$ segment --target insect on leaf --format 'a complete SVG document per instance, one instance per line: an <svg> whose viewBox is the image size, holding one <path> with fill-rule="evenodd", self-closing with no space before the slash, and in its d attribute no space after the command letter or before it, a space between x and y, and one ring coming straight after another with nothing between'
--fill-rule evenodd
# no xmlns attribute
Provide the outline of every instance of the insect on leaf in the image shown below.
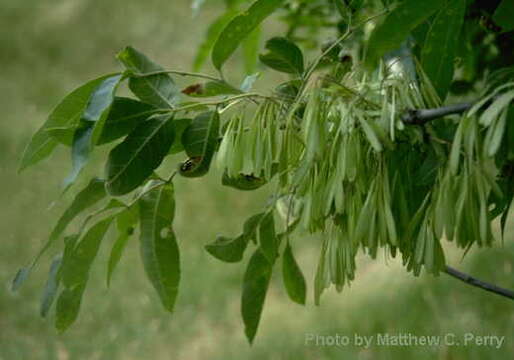
<svg viewBox="0 0 514 360"><path fill-rule="evenodd" d="M209 111L201 114L194 118L190 125L187 127L182 136L182 143L186 153L191 159L180 165L179 171L182 176L189 177L197 177L205 175L208 172L213 156L218 144L219 128L219 113L216 111Z"/></svg>
<svg viewBox="0 0 514 360"><path fill-rule="evenodd" d="M242 91L232 86L224 81L209 81L202 84L194 84L182 90L182 93L192 97L212 97L224 95L237 94L241 94Z"/></svg>
<svg viewBox="0 0 514 360"><path fill-rule="evenodd" d="M243 55L245 70L245 74L250 74L254 73L257 69L257 64L259 47L261 36L261 31L260 27L256 27L244 41L242 45L243 49Z"/></svg>

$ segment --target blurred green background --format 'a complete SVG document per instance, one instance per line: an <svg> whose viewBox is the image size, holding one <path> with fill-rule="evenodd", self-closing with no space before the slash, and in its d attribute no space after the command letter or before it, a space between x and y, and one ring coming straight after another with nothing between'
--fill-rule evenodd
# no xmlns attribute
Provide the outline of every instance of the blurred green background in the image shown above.
<svg viewBox="0 0 514 360"><path fill-rule="evenodd" d="M132 240L115 274L110 290L105 285L106 255L112 243L112 236L104 240L101 256L96 260L78 321L67 333L58 336L51 321L39 318L38 311L40 294L46 278L50 256L46 257L22 289L14 294L8 290L8 283L18 268L31 260L47 237L57 217L71 198L69 194L58 200L60 183L69 170L68 149L59 149L53 159L17 175L17 164L26 143L59 99L78 85L99 75L119 70L114 54L128 44L140 49L167 68L190 70L195 51L210 21L221 12L220 1L209 1L198 17L192 18L189 0L0 0L0 107L2 114L0 125L0 285L0 360L39 359L410 359L514 359L514 303L465 285L447 276L415 278L405 272L396 260L381 258L374 263L362 257L355 283L340 294L332 290L325 293L320 308L312 304L312 292L305 308L290 302L284 290L277 266L255 343L251 348L244 337L239 311L240 285L245 264L225 265L210 257L202 248L219 233L236 234L244 220L263 206L266 193L247 194L221 187L219 172L199 180L177 179L177 207L176 231L182 251L183 278L175 313L170 315L164 311L142 271L136 239ZM487 346L390 347L318 346L306 342L307 334L346 336L407 333L419 335L443 335L451 332L458 336L468 334L506 336L501 349ZM477 276L514 289L514 233L511 219L504 245L497 243L493 249L472 250L461 262L461 254L445 243L449 253L448 262ZM295 238L295 251L311 286L319 249L319 237ZM96 151L95 158L86 171L101 175L105 151ZM236 70L230 77L240 81L242 77L237 72L242 67L236 62L231 63ZM258 86L265 88L272 75L265 75Z"/></svg>

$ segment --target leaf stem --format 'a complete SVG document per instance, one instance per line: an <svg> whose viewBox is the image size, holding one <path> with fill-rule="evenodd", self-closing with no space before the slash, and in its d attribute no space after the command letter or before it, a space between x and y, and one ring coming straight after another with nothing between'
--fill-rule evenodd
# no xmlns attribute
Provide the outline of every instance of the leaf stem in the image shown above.
<svg viewBox="0 0 514 360"><path fill-rule="evenodd" d="M255 93L246 93L231 97L220 100L211 101L192 104L187 105L168 110L168 112L176 112L185 111L196 108L196 107L207 106L211 105L212 106L223 104L229 102L236 101L241 99L250 98L250 99L255 97L259 98L270 99L270 98L264 95L259 94Z"/></svg>
<svg viewBox="0 0 514 360"><path fill-rule="evenodd" d="M155 75L166 74L177 74L175 75L194 77L206 79L214 81L223 81L222 79L209 75L200 73L196 73L183 71L173 70L161 70L163 71L159 71L144 73L133 73L132 76L137 77L146 77Z"/></svg>

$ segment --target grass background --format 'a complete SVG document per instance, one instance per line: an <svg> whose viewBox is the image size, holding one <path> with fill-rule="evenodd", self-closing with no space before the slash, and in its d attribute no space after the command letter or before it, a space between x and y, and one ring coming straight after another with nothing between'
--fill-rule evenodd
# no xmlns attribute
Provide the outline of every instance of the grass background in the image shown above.
<svg viewBox="0 0 514 360"><path fill-rule="evenodd" d="M245 218L262 208L265 191L247 194L221 187L219 172L198 180L177 179L177 210L176 231L182 251L183 276L176 311L171 315L164 312L142 271L136 239L132 239L108 290L105 284L106 256L113 240L112 236L106 239L94 267L78 321L68 332L59 336L53 328L52 319L42 320L38 314L39 299L49 265L48 255L20 292L13 294L8 289L8 283L18 268L32 258L46 238L57 217L70 199L70 194L58 200L60 183L69 170L68 149L59 149L51 160L17 175L16 168L25 145L59 99L78 85L99 75L119 69L113 55L128 44L140 49L167 68L189 70L196 49L208 24L219 12L218 1L209 1L199 17L192 18L189 0L108 0L0 0L0 209L0 360L39 359L410 359L514 359L514 315L512 302L470 287L445 276L413 278L395 261L380 259L376 263L360 257L356 283L339 294L332 290L325 293L320 308L312 305L312 291L306 308L290 303L285 293L277 266L255 344L250 348L244 337L239 312L240 285L244 266L223 264L210 257L202 248L219 233L237 234ZM379 333L410 333L420 335L466 334L506 336L504 346L499 349L484 346L426 347L327 347L305 344L306 334L375 335ZM514 289L514 232L511 220L504 245L498 243L494 248L474 250L460 263L460 253L447 244L449 262L477 276ZM295 239L295 250L311 286L321 241L313 237ZM97 151L87 170L89 174L101 174L106 150ZM258 86L264 87L273 75L265 75ZM229 77L241 81L235 70ZM231 64L237 69L242 68L236 61ZM276 25L266 27L271 34Z"/></svg>

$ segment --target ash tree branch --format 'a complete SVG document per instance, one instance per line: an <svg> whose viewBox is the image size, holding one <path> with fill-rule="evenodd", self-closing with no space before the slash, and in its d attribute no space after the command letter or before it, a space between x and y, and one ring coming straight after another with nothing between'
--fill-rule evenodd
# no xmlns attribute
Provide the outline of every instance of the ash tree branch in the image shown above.
<svg viewBox="0 0 514 360"><path fill-rule="evenodd" d="M409 109L403 114L401 118L404 123L414 125L422 125L430 121L447 115L463 113L469 109L473 106L474 102L464 102L441 107L437 108L425 109Z"/></svg>
<svg viewBox="0 0 514 360"><path fill-rule="evenodd" d="M467 284L498 295L504 297L514 300L514 291L500 287L496 285L480 280L468 274L459 271L447 265L444 272L449 275Z"/></svg>
<svg viewBox="0 0 514 360"><path fill-rule="evenodd" d="M423 125L432 120L453 114L460 114L470 109L476 102L464 102L436 108L428 109L409 109L401 117L403 122L410 125ZM444 272L448 275L457 279L467 284L509 299L514 300L514 291L500 287L496 285L478 279L468 274L462 272L449 266L446 266Z"/></svg>

